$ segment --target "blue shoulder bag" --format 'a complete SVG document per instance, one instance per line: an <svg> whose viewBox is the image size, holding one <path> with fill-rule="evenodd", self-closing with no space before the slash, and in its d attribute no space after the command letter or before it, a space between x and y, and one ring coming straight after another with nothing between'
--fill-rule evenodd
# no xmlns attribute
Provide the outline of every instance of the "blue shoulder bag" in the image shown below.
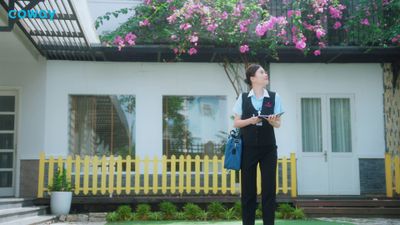
<svg viewBox="0 0 400 225"><path fill-rule="evenodd" d="M240 170L241 166L242 146L242 142L239 129L235 129L230 132L225 148L225 151L224 168L232 170Z"/></svg>

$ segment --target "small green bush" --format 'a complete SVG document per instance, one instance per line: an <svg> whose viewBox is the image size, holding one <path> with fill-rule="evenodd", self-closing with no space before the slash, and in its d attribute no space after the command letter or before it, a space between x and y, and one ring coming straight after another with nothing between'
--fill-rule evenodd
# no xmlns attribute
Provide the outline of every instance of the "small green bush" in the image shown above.
<svg viewBox="0 0 400 225"><path fill-rule="evenodd" d="M185 213L183 212L177 212L175 215L175 219L178 220L185 220L186 218Z"/></svg>
<svg viewBox="0 0 400 225"><path fill-rule="evenodd" d="M261 219L262 217L262 205L263 204L259 203L256 210L256 216L255 214L256 218L257 219Z"/></svg>
<svg viewBox="0 0 400 225"><path fill-rule="evenodd" d="M118 221L118 216L116 212L114 211L115 212L111 212L107 213L106 217L106 221L109 222L114 222Z"/></svg>
<svg viewBox="0 0 400 225"><path fill-rule="evenodd" d="M168 220L170 220L175 219L177 211L177 208L173 203L169 202L161 202L159 205L160 210L163 216L163 219Z"/></svg>
<svg viewBox="0 0 400 225"><path fill-rule="evenodd" d="M163 220L163 213L161 212L150 212L148 215L148 219L151 220L158 221Z"/></svg>
<svg viewBox="0 0 400 225"><path fill-rule="evenodd" d="M235 215L235 210L233 207L228 209L224 212L224 217L226 220L230 220L237 219Z"/></svg>
<svg viewBox="0 0 400 225"><path fill-rule="evenodd" d="M282 214L280 212L276 211L275 214L275 219L282 219Z"/></svg>
<svg viewBox="0 0 400 225"><path fill-rule="evenodd" d="M300 208L295 208L293 212L292 213L292 218L295 219L305 219L306 217L304 213L304 210Z"/></svg>
<svg viewBox="0 0 400 225"><path fill-rule="evenodd" d="M119 206L116 211L117 217L119 222L120 221L126 221L131 219L131 215L132 211L131 207L128 205L121 205L123 206Z"/></svg>
<svg viewBox="0 0 400 225"><path fill-rule="evenodd" d="M185 213L185 218L189 220L198 220L202 219L202 209L197 205L192 203L188 203L183 207L184 215Z"/></svg>
<svg viewBox="0 0 400 225"><path fill-rule="evenodd" d="M136 214L138 219L141 220L147 220L150 218L148 218L151 211L151 206L148 204L139 204L136 209Z"/></svg>
<svg viewBox="0 0 400 225"><path fill-rule="evenodd" d="M201 220L205 220L204 221L208 220L209 215L208 212L204 211L206 210L201 210L199 215L199 219Z"/></svg>
<svg viewBox="0 0 400 225"><path fill-rule="evenodd" d="M282 216L282 219L291 219L292 217L292 213L294 210L294 208L290 205L286 203L284 204L280 204L278 208L278 212L280 212Z"/></svg>
<svg viewBox="0 0 400 225"><path fill-rule="evenodd" d="M224 214L226 210L224 206L219 202L213 202L207 206L207 211L210 219L219 220L217 219L222 219L224 218Z"/></svg>
<svg viewBox="0 0 400 225"><path fill-rule="evenodd" d="M235 219L241 219L242 217L242 210L241 203L242 202L238 201L236 203L235 201L234 207L233 205L234 211Z"/></svg>

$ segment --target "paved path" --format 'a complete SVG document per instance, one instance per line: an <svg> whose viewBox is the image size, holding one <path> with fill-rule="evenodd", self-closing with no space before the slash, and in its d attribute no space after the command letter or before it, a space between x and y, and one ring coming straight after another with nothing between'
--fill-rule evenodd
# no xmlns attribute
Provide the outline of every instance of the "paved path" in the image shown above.
<svg viewBox="0 0 400 225"><path fill-rule="evenodd" d="M342 217L344 218L315 218L318 219L326 221L345 222L353 223L355 225L400 225L400 218L395 219L381 218L348 218Z"/></svg>

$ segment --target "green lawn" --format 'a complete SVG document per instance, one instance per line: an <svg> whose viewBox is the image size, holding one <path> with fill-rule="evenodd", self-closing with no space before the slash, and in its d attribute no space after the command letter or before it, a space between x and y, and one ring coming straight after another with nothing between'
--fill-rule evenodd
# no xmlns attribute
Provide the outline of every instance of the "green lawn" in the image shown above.
<svg viewBox="0 0 400 225"><path fill-rule="evenodd" d="M186 224L195 225L242 225L241 221L208 221L204 222L194 221L131 221L129 222L120 222L108 223L105 225L173 225L188 225ZM353 225L350 223L327 222L324 221L314 220L276 220L275 224L278 225ZM255 225L263 225L262 220L257 220Z"/></svg>

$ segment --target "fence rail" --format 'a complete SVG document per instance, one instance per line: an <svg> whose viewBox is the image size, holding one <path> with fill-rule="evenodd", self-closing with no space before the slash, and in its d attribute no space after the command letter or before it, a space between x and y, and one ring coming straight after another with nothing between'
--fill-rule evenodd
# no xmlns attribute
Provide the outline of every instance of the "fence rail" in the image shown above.
<svg viewBox="0 0 400 225"><path fill-rule="evenodd" d="M398 195L400 195L400 156L393 156L388 153L385 153L385 164L386 184L386 191L387 197L393 197L394 193Z"/></svg>
<svg viewBox="0 0 400 225"><path fill-rule="evenodd" d="M240 181L238 172L232 171L229 172L223 168L224 157L219 157L215 156L210 159L207 155L202 158L198 155L193 158L189 154L186 158L182 155L178 158L173 155L169 158L162 156L161 159L157 157L150 159L146 156L143 160L140 157L132 158L128 156L124 159L120 156L116 157L112 156L108 157L92 157L86 156L82 159L78 155L73 159L71 155L65 158L50 156L47 160L44 153L41 153L39 163L38 198L42 198L48 191L48 186L52 185L55 171L59 168L66 169L67 178L71 183L75 195L93 195L134 194L138 195L165 194L177 194L181 195L188 194L217 194L221 195L230 194L238 194L240 191ZM276 179L277 183L276 193L281 194L287 194L293 197L297 197L297 190L296 159L293 152L289 158L285 157L278 159L277 171L278 171ZM261 179L260 172L258 169L257 178L257 192L261 195Z"/></svg>

